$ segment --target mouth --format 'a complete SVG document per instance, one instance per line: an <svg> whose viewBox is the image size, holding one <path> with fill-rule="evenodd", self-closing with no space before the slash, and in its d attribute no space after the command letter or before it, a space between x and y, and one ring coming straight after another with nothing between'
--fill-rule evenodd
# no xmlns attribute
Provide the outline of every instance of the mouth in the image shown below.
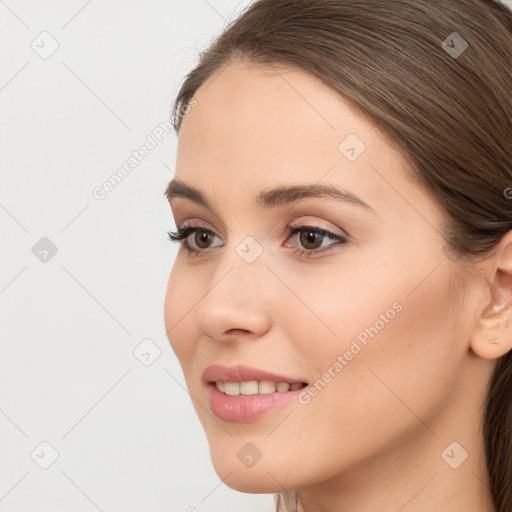
<svg viewBox="0 0 512 512"><path fill-rule="evenodd" d="M223 421L244 423L254 421L296 400L302 389L309 385L305 379L281 375L267 371L240 365L229 367L221 365L213 365L206 368L203 374L203 380L206 386L211 410L216 417Z"/></svg>
<svg viewBox="0 0 512 512"><path fill-rule="evenodd" d="M246 395L239 393L231 395L226 393L226 390L220 391L218 387L227 386L230 392L240 391L240 385L245 383L231 382L221 382L217 381L208 383L206 386L211 411L217 418L225 422L243 423L254 422L265 416L269 415L273 412L286 406L290 406L294 401L298 403L299 395L307 384L301 383L295 383L294 388L287 391L277 391L273 382L264 385L269 392L272 386L275 390L271 392L248 394ZM255 388L251 382L250 386Z"/></svg>

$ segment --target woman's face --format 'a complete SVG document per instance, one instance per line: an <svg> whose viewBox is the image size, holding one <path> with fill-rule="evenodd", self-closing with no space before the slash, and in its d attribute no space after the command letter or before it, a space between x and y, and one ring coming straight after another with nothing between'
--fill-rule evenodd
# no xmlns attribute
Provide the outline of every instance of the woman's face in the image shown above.
<svg viewBox="0 0 512 512"><path fill-rule="evenodd" d="M209 79L194 95L196 102L185 115L179 137L175 178L199 191L211 209L175 190L170 200L176 226L200 226L187 239L194 253L181 246L170 275L165 305L165 322L169 340L180 362L193 403L208 438L214 468L227 485L245 492L272 492L303 487L328 480L351 470L353 476L370 462L394 454L395 460L411 455L411 445L436 445L435 458L455 439L448 418L462 402L456 375L469 359L467 341L470 323L459 308L454 275L455 262L445 254L440 228L443 214L427 191L408 176L402 155L384 141L377 128L360 116L330 88L299 70L256 66L231 65ZM272 189L299 186L336 188L348 195L268 194ZM300 390L268 392L274 389L257 381L281 380L308 385ZM254 373L202 374L209 366L218 364L231 368L241 365L252 368ZM250 382L241 386L230 384L223 389L235 394L259 392L255 395L230 396L217 390L212 380ZM286 229L302 225L311 226L288 236ZM281 376L273 379L262 371Z"/></svg>

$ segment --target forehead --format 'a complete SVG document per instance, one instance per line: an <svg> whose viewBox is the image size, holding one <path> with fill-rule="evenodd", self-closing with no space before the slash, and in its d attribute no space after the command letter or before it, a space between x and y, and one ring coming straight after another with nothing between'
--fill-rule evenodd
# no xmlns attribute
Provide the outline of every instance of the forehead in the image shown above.
<svg viewBox="0 0 512 512"><path fill-rule="evenodd" d="M231 64L213 75L193 94L198 104L184 116L179 138L186 138L191 129L196 136L209 134L208 139L200 141L205 144L215 142L219 148L222 144L221 136L228 135L231 148L239 140L247 144L251 140L267 147L280 148L283 142L291 149L303 148L302 141L307 140L313 143L324 142L326 146L331 140L338 141L343 132L349 129L367 139L366 132L372 128L372 123L360 115L336 92L319 80L302 70L278 65L267 66L248 64ZM372 138L378 138L376 131Z"/></svg>
<svg viewBox="0 0 512 512"><path fill-rule="evenodd" d="M184 177L193 167L196 173L200 169L221 167L223 173L235 172L236 176L253 174L262 178L268 174L279 177L291 169L294 173L307 172L306 178L319 178L335 165L344 164L346 172L355 167L340 152L340 144L352 133L352 140L357 140L367 148L382 144L377 132L371 133L372 123L359 115L337 93L315 78L300 70L281 66L270 67L243 64L227 66L208 79L194 94L197 103L183 118L178 142L177 171Z"/></svg>
<svg viewBox="0 0 512 512"><path fill-rule="evenodd" d="M403 155L391 146L370 120L360 114L352 105L336 92L318 79L299 69L275 65L271 67L249 64L231 64L212 75L194 94L197 104L184 115L179 135L176 165L176 176L220 201L225 197L233 197L247 189L255 193L261 189L298 182L334 183L360 196L371 205L403 211L409 202L403 198L418 196L413 200L424 204L426 192L406 172L406 161ZM434 206L431 200L426 208Z"/></svg>

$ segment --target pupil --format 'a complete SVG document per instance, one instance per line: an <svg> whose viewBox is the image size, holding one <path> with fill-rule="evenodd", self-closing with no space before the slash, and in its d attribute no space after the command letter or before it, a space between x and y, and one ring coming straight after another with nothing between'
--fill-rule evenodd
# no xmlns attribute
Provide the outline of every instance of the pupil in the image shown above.
<svg viewBox="0 0 512 512"><path fill-rule="evenodd" d="M200 244L204 242L206 245L208 242L208 238L209 240L210 236L208 233L204 232L198 232L198 233L200 237L201 241L201 242L197 244L200 246L202 245Z"/></svg>
<svg viewBox="0 0 512 512"><path fill-rule="evenodd" d="M306 243L303 243L303 245L307 246L309 242L310 243L314 245L313 249L314 248L318 247L318 244L315 244L314 243L316 239L317 240L321 238L322 237L317 237L317 233L313 231L304 231L302 235L306 235Z"/></svg>

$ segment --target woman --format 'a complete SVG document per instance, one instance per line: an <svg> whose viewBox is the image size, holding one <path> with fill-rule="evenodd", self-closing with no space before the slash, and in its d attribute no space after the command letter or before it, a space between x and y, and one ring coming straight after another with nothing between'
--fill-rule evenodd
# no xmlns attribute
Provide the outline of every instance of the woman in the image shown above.
<svg viewBox="0 0 512 512"><path fill-rule="evenodd" d="M276 493L277 510L320 511L511 512L512 503L512 13L495 0L260 0L250 5L201 56L199 64L189 73L174 103L173 118L179 136L175 177L166 191L178 230L168 235L182 244L170 275L165 306L165 321L169 340L181 364L191 397L207 436L216 473L230 487L248 493Z"/></svg>

